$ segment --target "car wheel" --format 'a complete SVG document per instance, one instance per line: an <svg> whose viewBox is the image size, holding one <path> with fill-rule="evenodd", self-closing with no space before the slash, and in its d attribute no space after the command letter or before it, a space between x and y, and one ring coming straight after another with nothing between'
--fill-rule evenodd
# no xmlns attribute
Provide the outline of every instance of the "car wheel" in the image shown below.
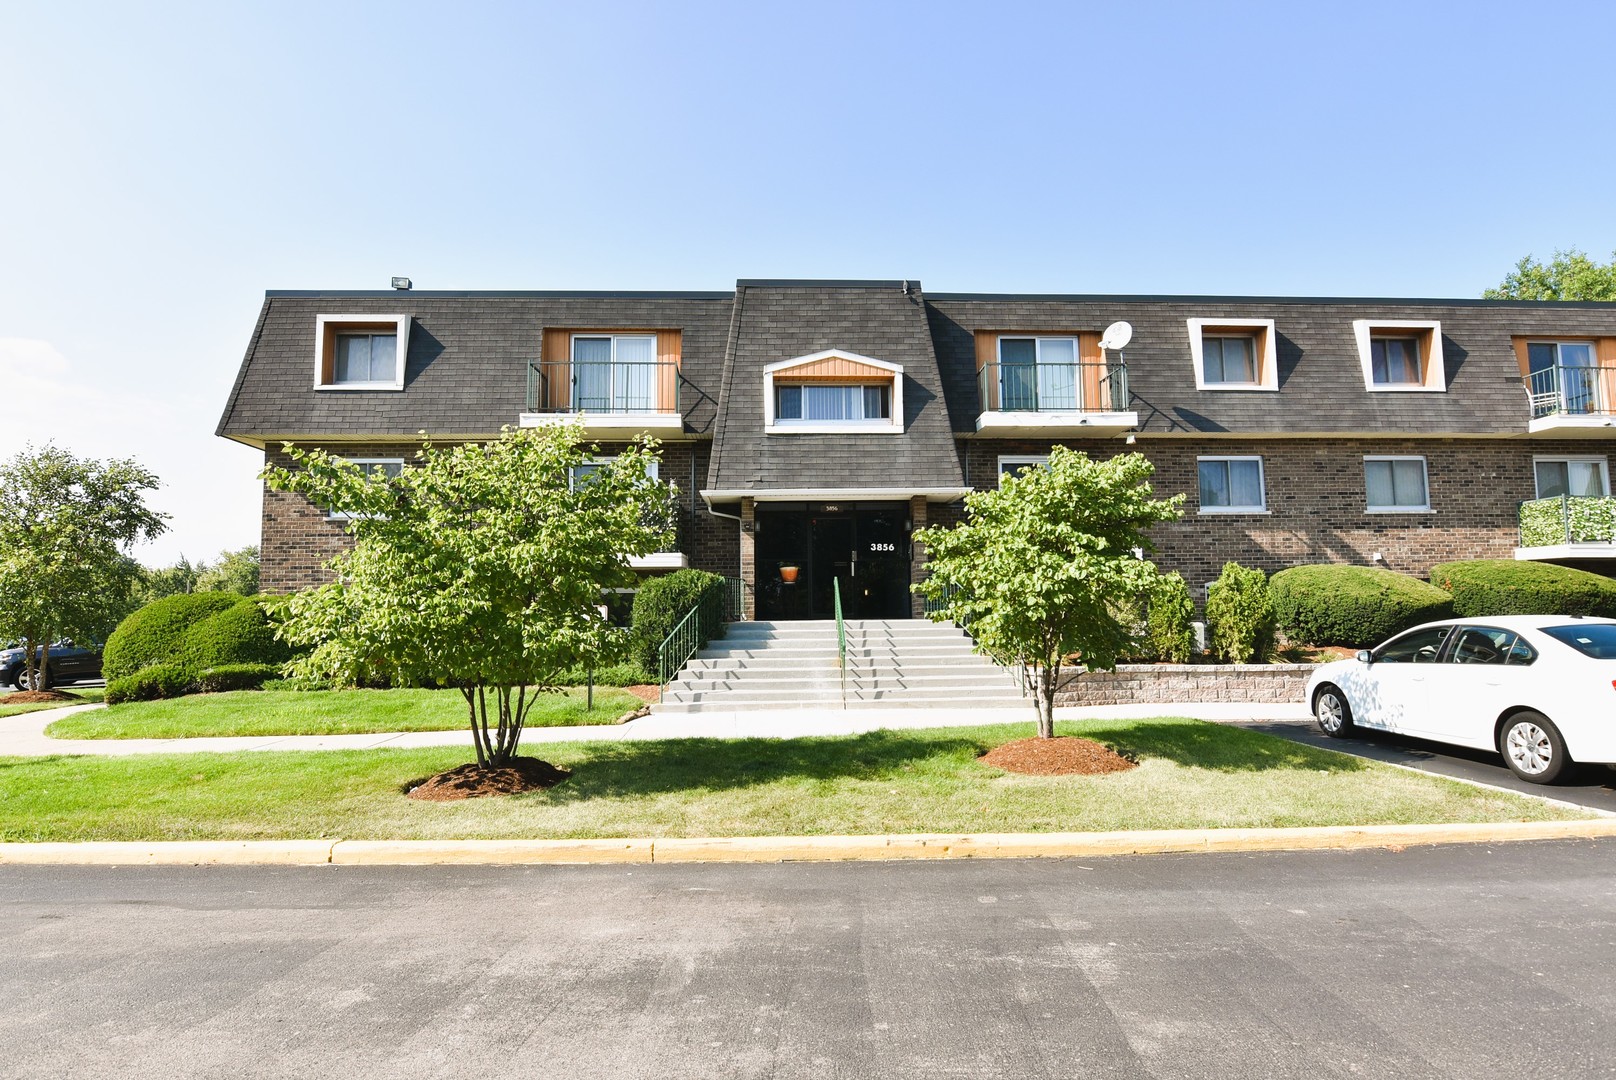
<svg viewBox="0 0 1616 1080"><path fill-rule="evenodd" d="M11 669L0 675L0 685L10 685L19 691L24 690L25 670L20 667L15 669Z"/></svg>
<svg viewBox="0 0 1616 1080"><path fill-rule="evenodd" d="M1524 711L1511 717L1503 726L1499 740L1499 747L1507 764L1516 775L1531 783L1547 784L1553 782L1564 772L1570 761L1563 738L1551 721L1537 712Z"/></svg>
<svg viewBox="0 0 1616 1080"><path fill-rule="evenodd" d="M1325 684L1316 694L1314 700L1314 715L1320 730L1328 736L1338 738L1349 736L1355 731L1351 710L1343 692L1333 684Z"/></svg>

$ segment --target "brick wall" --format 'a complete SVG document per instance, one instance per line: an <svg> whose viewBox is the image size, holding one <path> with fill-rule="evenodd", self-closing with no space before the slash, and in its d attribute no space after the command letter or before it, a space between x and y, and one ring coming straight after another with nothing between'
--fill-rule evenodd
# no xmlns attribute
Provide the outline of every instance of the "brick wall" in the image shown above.
<svg viewBox="0 0 1616 1080"><path fill-rule="evenodd" d="M1316 666L1307 664L1276 664L1270 665L1120 665L1114 672L1065 672L1057 690L1056 705L1107 705L1227 702L1231 703L1302 704L1306 683Z"/></svg>
<svg viewBox="0 0 1616 1080"><path fill-rule="evenodd" d="M342 520L329 520L325 511L298 494L272 492L266 488L263 493L261 534L262 586L266 592L286 593L330 580L323 564L352 544ZM691 566L732 577L740 572L739 523L709 514L699 495L699 484L706 474L711 446L708 442L663 443L659 477L678 486L683 545ZM344 444L330 449L344 457L400 458L410 462L420 445L413 441L405 443ZM291 460L277 449L266 454L266 463L289 467ZM603 457L620 451L625 444L601 444Z"/></svg>
<svg viewBox="0 0 1616 1080"><path fill-rule="evenodd" d="M1183 439L1142 439L1132 448L1117 440L1062 443L1101 458L1137 449L1157 466L1153 484L1158 495L1187 492L1183 519L1155 528L1153 559L1165 570L1178 570L1192 586L1198 601L1205 600L1201 587L1215 578L1226 560L1271 571L1318 562L1372 565L1371 554L1380 551L1386 568L1423 577L1434 563L1458 559L1512 557L1517 540L1516 503L1535 497L1533 455L1598 455L1599 442L1486 439ZM1197 514L1197 456L1262 456L1268 514ZM1426 458L1431 511L1426 513L1366 514L1362 457L1377 454L1422 455ZM961 440L969 483L978 490L996 486L998 455L1047 453L1048 442Z"/></svg>

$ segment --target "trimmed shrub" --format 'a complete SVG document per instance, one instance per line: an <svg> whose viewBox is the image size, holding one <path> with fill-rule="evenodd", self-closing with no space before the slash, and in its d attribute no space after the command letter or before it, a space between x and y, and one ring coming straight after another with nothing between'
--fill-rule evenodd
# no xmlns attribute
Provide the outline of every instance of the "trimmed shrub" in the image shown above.
<svg viewBox="0 0 1616 1080"><path fill-rule="evenodd" d="M108 638L103 655L103 672L109 683L131 676L142 669L157 664L172 664L178 662L186 635L195 624L229 609L241 601L241 596L225 593L173 594L148 604L124 619Z"/></svg>
<svg viewBox="0 0 1616 1080"><path fill-rule="evenodd" d="M1210 588L1206 608L1210 651L1216 656L1233 663L1245 663L1266 658L1274 648L1274 616L1265 574L1261 570L1245 568L1234 562L1228 562Z"/></svg>
<svg viewBox="0 0 1616 1080"><path fill-rule="evenodd" d="M268 680L276 679L280 671L280 665L264 663L241 663L223 665L203 670L195 678L192 690L201 693L213 693L238 690L260 690Z"/></svg>
<svg viewBox="0 0 1616 1080"><path fill-rule="evenodd" d="M135 673L107 681L104 699L108 704L176 697L185 694L193 681L190 673L176 664L154 664L144 667Z"/></svg>
<svg viewBox="0 0 1616 1080"><path fill-rule="evenodd" d="M273 628L261 603L251 598L239 598L232 606L192 625L185 633L179 659L183 665L194 671L244 664L279 665L290 659L290 649L275 637Z"/></svg>
<svg viewBox="0 0 1616 1080"><path fill-rule="evenodd" d="M1278 571L1268 582L1277 625L1291 641L1305 644L1369 647L1419 623L1446 618L1453 614L1453 597L1444 590L1412 576L1377 568L1346 565L1309 565Z"/></svg>
<svg viewBox="0 0 1616 1080"><path fill-rule="evenodd" d="M657 676L646 672L636 661L603 667L594 671L592 677L593 685L605 687L620 687L655 683ZM561 673L555 680L557 686L583 686L591 680L591 673L584 669L578 668Z"/></svg>
<svg viewBox="0 0 1616 1080"><path fill-rule="evenodd" d="M723 576L686 568L664 576L646 579L636 592L632 610L632 635L635 658L655 682L658 665L658 648L668 635L691 610L699 605L701 612L697 619L700 644L704 646L710 638L722 636L725 616L726 584Z"/></svg>
<svg viewBox="0 0 1616 1080"><path fill-rule="evenodd" d="M1432 584L1452 593L1454 615L1465 618L1515 614L1542 614L1616 617L1616 581L1590 572L1543 563L1509 560L1475 560L1437 564L1429 572Z"/></svg>
<svg viewBox="0 0 1616 1080"><path fill-rule="evenodd" d="M1188 587L1181 575L1175 571L1161 576L1158 585L1148 595L1145 633L1150 651L1156 659L1176 663L1185 663L1191 659L1195 643L1193 626L1194 607Z"/></svg>

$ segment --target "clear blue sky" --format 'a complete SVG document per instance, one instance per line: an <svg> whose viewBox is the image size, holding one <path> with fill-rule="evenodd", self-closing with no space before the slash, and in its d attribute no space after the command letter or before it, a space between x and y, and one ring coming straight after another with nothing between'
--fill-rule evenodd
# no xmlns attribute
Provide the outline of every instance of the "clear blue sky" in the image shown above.
<svg viewBox="0 0 1616 1080"><path fill-rule="evenodd" d="M211 435L266 288L376 288L405 273L421 288L729 288L737 277L912 277L931 290L1477 296L1523 255L1576 245L1603 259L1616 249L1616 153L1608 56L1616 34L1616 4L712 4L238 3L106 5L0 0L0 455L51 438L83 455L135 455L165 478L157 503L174 516L172 534L139 554L153 564L258 540L257 454Z"/></svg>

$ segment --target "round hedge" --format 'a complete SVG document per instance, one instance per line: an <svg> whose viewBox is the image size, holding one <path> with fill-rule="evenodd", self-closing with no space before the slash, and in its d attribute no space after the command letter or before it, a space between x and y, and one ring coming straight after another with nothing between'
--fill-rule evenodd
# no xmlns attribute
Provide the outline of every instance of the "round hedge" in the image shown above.
<svg viewBox="0 0 1616 1080"><path fill-rule="evenodd" d="M185 633L180 652L180 662L190 670L199 672L212 668L244 664L278 665L289 659L290 653L285 644L277 640L263 607L254 599L240 598L234 605L194 624Z"/></svg>
<svg viewBox="0 0 1616 1080"><path fill-rule="evenodd" d="M636 658L653 681L658 678L658 647L693 607L700 605L702 612L698 619L697 633L703 647L713 636L721 636L726 607L726 582L722 576L693 569L683 569L664 576L649 578L640 583L634 597L631 620Z"/></svg>
<svg viewBox="0 0 1616 1080"><path fill-rule="evenodd" d="M1455 598L1440 588L1412 576L1378 568L1344 565L1309 565L1279 571L1269 581L1278 626L1291 641L1315 645L1371 646L1417 624L1451 616Z"/></svg>
<svg viewBox="0 0 1616 1080"><path fill-rule="evenodd" d="M124 619L108 638L103 652L103 673L109 682L131 676L142 669L160 663L178 663L187 632L196 624L231 608L243 600L239 594L216 592L171 595L148 604Z"/></svg>
<svg viewBox="0 0 1616 1080"><path fill-rule="evenodd" d="M1454 614L1465 618L1515 614L1541 614L1616 617L1616 581L1586 571L1544 563L1509 560L1474 560L1439 564L1431 568L1431 582L1452 594Z"/></svg>

